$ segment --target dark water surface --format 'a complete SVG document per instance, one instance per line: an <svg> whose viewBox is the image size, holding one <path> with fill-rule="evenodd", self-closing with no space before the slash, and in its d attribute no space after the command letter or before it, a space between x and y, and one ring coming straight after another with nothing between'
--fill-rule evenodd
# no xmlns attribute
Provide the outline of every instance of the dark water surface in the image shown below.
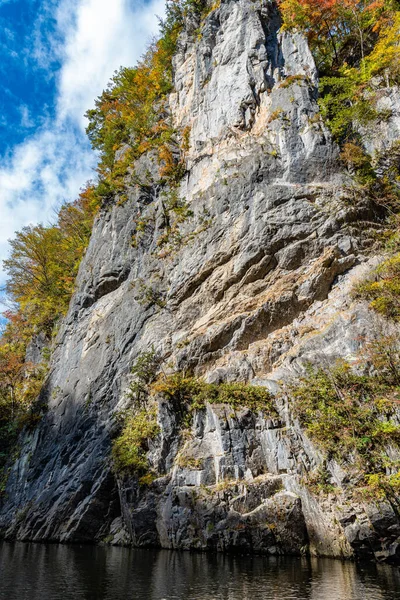
<svg viewBox="0 0 400 600"><path fill-rule="evenodd" d="M68 600L72 599L109 600L209 600L213 599L234 600L268 600L272 599L293 600L400 600L400 570L394 567L369 564L363 566L326 559L302 559L194 554L183 552L153 551L106 547L16 544L0 543L0 598L8 600Z"/></svg>

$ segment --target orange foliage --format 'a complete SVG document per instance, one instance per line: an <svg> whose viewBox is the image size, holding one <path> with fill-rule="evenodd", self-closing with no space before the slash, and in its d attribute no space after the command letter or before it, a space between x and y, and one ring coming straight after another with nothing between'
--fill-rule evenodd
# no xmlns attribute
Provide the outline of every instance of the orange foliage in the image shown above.
<svg viewBox="0 0 400 600"><path fill-rule="evenodd" d="M284 27L289 28L295 28L305 32L319 64L320 68L326 69L332 66L340 67L344 62L355 64L364 57L372 48L374 41L374 36L387 21L393 13L394 9L392 0L278 0L283 17Z"/></svg>

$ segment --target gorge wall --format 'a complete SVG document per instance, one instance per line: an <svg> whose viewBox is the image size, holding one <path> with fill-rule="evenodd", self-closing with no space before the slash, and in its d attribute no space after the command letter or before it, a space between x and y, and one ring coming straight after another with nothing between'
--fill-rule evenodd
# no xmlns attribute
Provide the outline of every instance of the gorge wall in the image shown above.
<svg viewBox="0 0 400 600"><path fill-rule="evenodd" d="M157 182L157 166L151 151L134 164L135 182L130 184L126 200L103 208L96 220L90 244L80 268L75 295L54 344L50 371L39 401L48 408L36 429L22 433L19 456L12 467L0 511L0 530L6 539L71 542L101 542L171 548L231 550L249 552L311 554L339 557L368 557L396 559L400 529L397 508L387 501L351 501L343 494L313 494L304 483L304 476L323 464L323 454L307 437L285 401L278 401L276 419L247 409L235 410L226 405L209 405L195 413L189 437L182 439L180 414L169 401L161 396L157 398L160 433L150 444L148 460L160 476L148 486L139 486L138 478L114 475L111 458L111 440L118 430L118 413L129 406L128 389L132 364L140 353L154 347L167 370L190 371L212 383L243 381L277 391L283 382L304 371L306 363L333 363L338 358L354 359L363 341L372 336L381 323L364 304L351 299L351 285L377 262L367 255L376 226L376 212L367 199L356 204L347 202L348 178L338 160L338 151L318 113L318 75L306 40L299 34L280 31L280 19L275 5L266 1L224 0L200 24L188 18L174 61L174 89L167 106L176 126L190 131L190 145L186 159L187 170L178 190L191 212L179 225L179 243L172 238L162 247L159 242L167 227L162 186ZM392 103L392 116L384 126L393 138L400 129L398 92L389 89L384 101ZM339 490L348 474L333 460L327 466ZM369 143L381 145L391 137L375 131ZM135 219L139 212L146 227L137 233Z"/></svg>

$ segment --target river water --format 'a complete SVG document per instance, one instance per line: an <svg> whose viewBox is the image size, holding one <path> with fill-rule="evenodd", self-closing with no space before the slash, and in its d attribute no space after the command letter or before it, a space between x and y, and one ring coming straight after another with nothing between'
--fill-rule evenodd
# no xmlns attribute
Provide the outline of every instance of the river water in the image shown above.
<svg viewBox="0 0 400 600"><path fill-rule="evenodd" d="M326 559L272 558L144 550L107 547L47 545L0 543L0 600L181 600L350 600L400 600L400 571L397 567L369 564L359 565Z"/></svg>

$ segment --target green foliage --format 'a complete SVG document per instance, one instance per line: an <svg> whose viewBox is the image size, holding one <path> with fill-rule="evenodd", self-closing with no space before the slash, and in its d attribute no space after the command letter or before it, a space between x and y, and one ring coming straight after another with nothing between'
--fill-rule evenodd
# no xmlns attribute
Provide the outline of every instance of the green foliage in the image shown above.
<svg viewBox="0 0 400 600"><path fill-rule="evenodd" d="M177 249L187 241L180 231L180 225L193 216L193 212L189 208L186 202L179 197L177 186L171 185L168 192L164 192L161 196L162 206L166 227L165 233L158 238L157 243L159 248L165 248L170 251Z"/></svg>
<svg viewBox="0 0 400 600"><path fill-rule="evenodd" d="M366 300L370 302L370 307L387 318L398 320L400 319L400 254L396 254L385 261L377 268L373 274L373 278L359 284L355 288L354 293L355 297Z"/></svg>
<svg viewBox="0 0 400 600"><path fill-rule="evenodd" d="M363 497L369 500L383 499L386 497L400 496L400 470L399 472L388 475L381 473L375 473L366 475L365 481L365 485L359 490L359 494Z"/></svg>
<svg viewBox="0 0 400 600"><path fill-rule="evenodd" d="M144 405L149 396L149 386L155 379L160 362L160 360L153 347L150 351L140 353L135 362L131 370L134 379L130 385L128 395L133 401L135 406Z"/></svg>
<svg viewBox="0 0 400 600"><path fill-rule="evenodd" d="M204 408L206 403L217 404L228 404L236 409L244 408L248 408L255 411L262 411L272 417L277 416L277 412L271 394L263 387L250 385L243 383L231 383L209 384L200 379L193 377L187 377L183 374L177 373L166 377L164 377L156 381L152 386L153 393L160 393L182 406L187 406L192 410Z"/></svg>
<svg viewBox="0 0 400 600"><path fill-rule="evenodd" d="M371 163L371 158L363 149L359 144L352 142L346 142L343 147L341 154L341 160L347 167L349 172L354 178L359 185L364 187L372 192L372 188L377 181L377 177Z"/></svg>
<svg viewBox="0 0 400 600"><path fill-rule="evenodd" d="M372 164L374 171L374 178L369 185L368 194L377 204L385 207L394 218L388 224L398 232L398 215L400 211L400 143L398 140L385 150L376 153L373 159ZM396 233L389 242L394 246L393 242L396 240Z"/></svg>
<svg viewBox="0 0 400 600"><path fill-rule="evenodd" d="M87 111L86 116L89 122L87 132L93 148L100 151L98 195L107 200L117 193L123 193L126 177L134 160L144 153L152 149L157 150L160 167L160 179L174 186L184 174L184 161L178 157L180 148L178 138L182 138L181 154L187 149L187 131L178 132L173 128L171 120L165 110L165 99L172 90L172 58L176 49L177 40L187 13L203 16L206 4L201 0L168 0L166 8L166 18L160 22L160 38L153 42L137 66L132 68L123 67L115 73L107 87L95 102L95 108Z"/></svg>
<svg viewBox="0 0 400 600"><path fill-rule="evenodd" d="M153 481L157 478L157 476L154 472L150 471L147 471L147 472L139 477L139 485L143 487L146 487L151 485Z"/></svg>
<svg viewBox="0 0 400 600"><path fill-rule="evenodd" d="M400 14L398 2L391 2L391 11L380 30L377 40L372 50L366 57L362 66L365 78L369 81L377 77L383 77L385 85L398 85L400 80L400 49L399 45L400 25Z"/></svg>
<svg viewBox="0 0 400 600"><path fill-rule="evenodd" d="M113 442L112 452L114 467L117 472L124 474L136 474L140 476L140 485L149 485L156 474L149 471L146 455L149 440L153 439L159 432L157 421L157 412L155 404L149 407L150 384L154 381L160 362L160 360L153 347L150 351L139 353L132 367L131 372L134 378L129 387L127 394L133 404L133 408L123 415L123 424L121 433Z"/></svg>
<svg viewBox="0 0 400 600"><path fill-rule="evenodd" d="M335 493L337 491L337 487L331 483L332 479L331 473L327 469L326 462L321 465L315 470L308 473L303 479L303 484L307 486L310 491L316 494L322 493L325 494Z"/></svg>
<svg viewBox="0 0 400 600"><path fill-rule="evenodd" d="M65 283L64 276L68 271L66 267L64 254L60 253L62 238L61 231L56 227L45 227L41 225L28 226L16 234L16 238L10 241L11 257L3 263L8 276L7 292L20 306L29 320L34 319L38 325L49 331L60 310L64 310L70 296L70 291Z"/></svg>
<svg viewBox="0 0 400 600"><path fill-rule="evenodd" d="M166 5L166 16L160 23L161 36L168 36L177 26L180 30L184 24L184 20L189 14L194 15L200 18L204 17L209 11L205 0L167 0ZM217 6L215 5L209 10L212 10Z"/></svg>
<svg viewBox="0 0 400 600"><path fill-rule="evenodd" d="M149 441L155 438L160 431L157 422L157 414L156 407L144 408L126 417L123 426L121 434L114 440L112 450L113 462L115 470L119 473L124 474L135 474L145 476L149 471L148 462L146 456Z"/></svg>
<svg viewBox="0 0 400 600"><path fill-rule="evenodd" d="M116 72L109 83L107 88L96 101L95 108L85 113L89 121L87 133L93 147L101 152L100 170L107 172L113 169L116 151L125 144L129 144L136 155L151 146L151 141L155 139L165 131L165 125L159 131L158 127L162 112L162 105L156 106L156 102L161 100L172 90L172 58L176 45L179 28L176 24L165 29L164 36L152 44L142 59L135 68L124 67Z"/></svg>
<svg viewBox="0 0 400 600"><path fill-rule="evenodd" d="M160 308L165 308L166 303L161 292L156 289L151 285L146 284L143 280L139 280L138 292L135 298L137 302L141 305L146 307L154 305Z"/></svg>
<svg viewBox="0 0 400 600"><path fill-rule="evenodd" d="M93 195L93 187L89 185L80 195L77 201L70 204L65 204L59 209L57 224L50 226L37 225L24 227L10 242L11 252L10 256L3 264L8 277L6 285L7 294L18 307L18 312L31 329L35 328L50 335L55 321L66 312L74 287L74 283L79 265L90 238L92 224L99 205Z"/></svg>
<svg viewBox="0 0 400 600"><path fill-rule="evenodd" d="M359 72L355 69L350 70L343 67L339 69L339 75L320 78L320 93L319 104L322 116L332 132L334 139L341 143L358 137L354 129L358 126L366 126L383 117L374 106L375 96L368 95Z"/></svg>
<svg viewBox="0 0 400 600"><path fill-rule="evenodd" d="M341 160L346 166L356 185L352 189L355 199L365 200L367 198L381 217L385 217L385 227L380 242L386 242L387 249L392 252L399 249L398 228L398 217L400 210L400 142L395 142L386 149L376 153L371 157L363 148L361 138L356 141L347 141L342 145Z"/></svg>
<svg viewBox="0 0 400 600"><path fill-rule="evenodd" d="M279 5L282 13L284 29L298 29L304 32L307 37L317 63L319 70L326 74L335 70L345 63L352 65L359 65L371 51L381 30L390 24L397 9L397 2L392 0L279 0Z"/></svg>
<svg viewBox="0 0 400 600"><path fill-rule="evenodd" d="M294 413L311 438L326 452L327 458L334 458L341 463L347 463L357 467L361 473L385 473L386 461L385 447L390 443L400 444L400 427L392 417L398 407L400 362L398 346L392 346L392 352L382 352L383 348L390 347L389 340L381 341L381 345L369 348L369 364L380 366L379 370L373 370L372 374L362 375L356 374L346 362L340 362L332 369L316 369L309 368L308 372L298 383L294 383L288 390Z"/></svg>
<svg viewBox="0 0 400 600"><path fill-rule="evenodd" d="M398 320L400 316L400 304L399 300L400 282L400 258L399 227L400 197L400 142L395 142L391 147L375 156L371 168L372 172L364 180L364 191L374 200L377 205L382 205L391 215L385 234L387 250L391 253L390 257L384 261L370 274L366 280L356 285L352 294L357 298L369 301L370 307L387 318Z"/></svg>

